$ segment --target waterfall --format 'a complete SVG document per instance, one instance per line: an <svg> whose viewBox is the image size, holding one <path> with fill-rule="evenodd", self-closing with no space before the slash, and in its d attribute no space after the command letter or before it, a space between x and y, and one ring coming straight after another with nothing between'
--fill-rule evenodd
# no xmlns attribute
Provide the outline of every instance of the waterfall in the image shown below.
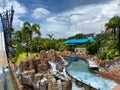
<svg viewBox="0 0 120 90"><path fill-rule="evenodd" d="M64 63L64 65L67 65L68 64L63 57L59 55L59 56L62 60Z"/></svg>
<svg viewBox="0 0 120 90"><path fill-rule="evenodd" d="M57 80L58 90L62 90L62 87L61 80Z"/></svg>
<svg viewBox="0 0 120 90"><path fill-rule="evenodd" d="M66 68L64 68L63 71L64 76L67 77L68 77L67 73L66 72Z"/></svg>
<svg viewBox="0 0 120 90"><path fill-rule="evenodd" d="M56 64L49 61L48 63L51 65L52 69L51 68L51 73L55 75L57 71L56 68Z"/></svg>

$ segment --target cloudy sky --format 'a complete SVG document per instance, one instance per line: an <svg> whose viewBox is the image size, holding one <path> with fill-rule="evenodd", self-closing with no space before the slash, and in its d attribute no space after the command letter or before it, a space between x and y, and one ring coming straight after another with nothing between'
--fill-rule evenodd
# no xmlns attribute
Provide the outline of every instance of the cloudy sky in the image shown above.
<svg viewBox="0 0 120 90"><path fill-rule="evenodd" d="M5 9L6 8L8 9L13 5L15 11L13 23L13 28L14 26L15 30L19 30L21 27L24 21L28 21L32 23L36 23L40 24L41 28L40 30L42 34L42 37L47 37L46 33L47 34L54 34L54 38L65 38L71 36L72 36L78 33L86 33L84 34L93 33L100 33L103 29L104 31L104 24L112 17L116 15L119 15L120 17L120 8L119 3L118 5L119 0L0 0L0 12L3 12ZM1 26L0 24L0 29L2 29Z"/></svg>

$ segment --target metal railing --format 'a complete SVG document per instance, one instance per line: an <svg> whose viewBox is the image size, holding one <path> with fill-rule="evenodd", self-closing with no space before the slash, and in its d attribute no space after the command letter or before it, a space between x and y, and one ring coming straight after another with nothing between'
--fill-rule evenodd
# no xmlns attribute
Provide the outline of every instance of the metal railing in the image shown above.
<svg viewBox="0 0 120 90"><path fill-rule="evenodd" d="M2 67L3 75L3 82L4 90L8 90L7 86L7 82L6 78L5 69L6 68Z"/></svg>

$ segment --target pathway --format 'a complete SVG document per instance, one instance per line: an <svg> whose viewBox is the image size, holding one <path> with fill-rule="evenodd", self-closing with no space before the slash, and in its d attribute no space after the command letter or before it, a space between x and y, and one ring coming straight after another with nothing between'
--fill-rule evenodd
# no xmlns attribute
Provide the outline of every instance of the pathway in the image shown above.
<svg viewBox="0 0 120 90"><path fill-rule="evenodd" d="M5 66L7 66L8 65L6 53L5 48L4 37L3 32L0 31L0 67Z"/></svg>

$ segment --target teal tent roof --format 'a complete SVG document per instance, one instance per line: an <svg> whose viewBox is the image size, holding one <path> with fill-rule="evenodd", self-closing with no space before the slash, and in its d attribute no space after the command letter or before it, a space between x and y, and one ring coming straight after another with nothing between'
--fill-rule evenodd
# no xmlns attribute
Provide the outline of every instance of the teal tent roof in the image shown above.
<svg viewBox="0 0 120 90"><path fill-rule="evenodd" d="M68 44L81 44L89 42L95 42L95 40L91 37L84 39L74 39L66 40L65 43Z"/></svg>

